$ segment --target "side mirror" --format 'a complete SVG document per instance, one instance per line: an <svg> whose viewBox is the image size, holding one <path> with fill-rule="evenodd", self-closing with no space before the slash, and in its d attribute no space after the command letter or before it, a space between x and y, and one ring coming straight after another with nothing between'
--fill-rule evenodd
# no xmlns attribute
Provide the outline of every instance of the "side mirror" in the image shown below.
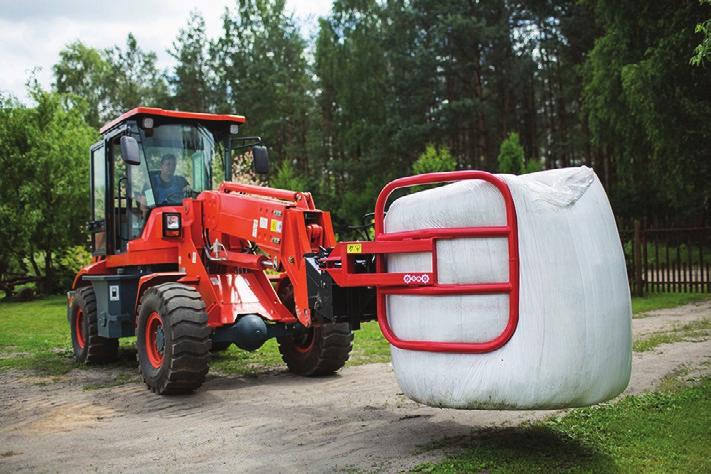
<svg viewBox="0 0 711 474"><path fill-rule="evenodd" d="M269 171L269 166L268 151L266 146L256 145L252 147L253 163L254 171L258 174L267 174Z"/></svg>
<svg viewBox="0 0 711 474"><path fill-rule="evenodd" d="M128 136L122 136L120 140L120 145L122 158L124 162L128 165L140 165L140 160L139 149L138 144L135 138Z"/></svg>

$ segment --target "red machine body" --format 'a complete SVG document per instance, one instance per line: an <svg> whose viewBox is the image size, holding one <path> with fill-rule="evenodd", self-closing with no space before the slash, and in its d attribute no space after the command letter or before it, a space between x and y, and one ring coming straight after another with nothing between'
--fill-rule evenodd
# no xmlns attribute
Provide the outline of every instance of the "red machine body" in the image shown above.
<svg viewBox="0 0 711 474"><path fill-rule="evenodd" d="M311 194L235 183L222 183L217 191L205 191L195 199L186 199L182 206L165 206L153 210L140 237L129 242L124 253L108 256L81 270L75 278L74 287L79 286L86 275L102 275L120 268L178 263L178 272L151 273L140 278L136 301L136 307L145 288L160 281L175 281L196 286L205 302L210 327L233 324L239 315L256 313L271 321L286 323L300 322L307 327L311 325L306 286L298 283L306 281L303 255L316 251L321 247L334 247L335 241L329 213L315 210ZM265 270L280 268L284 274L276 279L288 278L294 283L296 314L292 314L281 302ZM163 235L163 215L180 215L181 229L176 236ZM210 272L203 261L207 258L220 271ZM252 244L258 246L262 253L252 253ZM206 235L211 239L210 245L206 245Z"/></svg>

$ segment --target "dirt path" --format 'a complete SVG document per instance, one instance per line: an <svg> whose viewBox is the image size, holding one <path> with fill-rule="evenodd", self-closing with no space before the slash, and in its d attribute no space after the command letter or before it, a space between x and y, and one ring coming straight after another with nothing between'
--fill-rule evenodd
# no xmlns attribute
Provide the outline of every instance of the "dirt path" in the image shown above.
<svg viewBox="0 0 711 474"><path fill-rule="evenodd" d="M638 318L633 320L633 327L635 338L642 338L652 333L668 331L680 326L699 320L711 318L711 300L700 302L678 307L652 311L642 314Z"/></svg>
<svg viewBox="0 0 711 474"><path fill-rule="evenodd" d="M76 371L64 381L42 385L37 380L17 373L0 372L0 472L31 471L132 471L161 472L170 469L204 471L328 472L335 470L399 471L442 455L442 450L431 449L434 442L466 435L482 427L516 425L524 421L549 416L551 411L504 412L500 411L462 411L424 407L400 395L389 364L375 364L344 369L339 376L313 380L280 373L253 377L213 377L193 396L158 397L148 392L142 384L131 383L116 387L89 391L81 389L87 378L102 376L100 371ZM708 371L711 364L711 341L673 343L634 356L632 381L626 392L635 393L653 388L664 376L683 366ZM653 313L633 323L635 335L645 335L702 318L711 318L711 301Z"/></svg>

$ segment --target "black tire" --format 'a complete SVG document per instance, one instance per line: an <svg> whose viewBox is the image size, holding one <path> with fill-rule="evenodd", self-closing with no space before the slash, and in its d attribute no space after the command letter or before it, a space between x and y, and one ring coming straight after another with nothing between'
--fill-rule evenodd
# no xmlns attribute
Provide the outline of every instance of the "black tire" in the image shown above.
<svg viewBox="0 0 711 474"><path fill-rule="evenodd" d="M70 327L74 357L75 361L86 364L111 362L118 358L118 338L105 338L98 335L97 309L96 298L93 287L89 286L77 289L71 307Z"/></svg>
<svg viewBox="0 0 711 474"><path fill-rule="evenodd" d="M291 335L278 338L279 348L282 358L292 373L304 376L320 376L332 374L344 366L349 357L352 346L353 336L348 323L331 323L306 329L302 334Z"/></svg>
<svg viewBox="0 0 711 474"><path fill-rule="evenodd" d="M137 335L137 356L140 370L147 385L155 394L179 394L191 392L201 386L209 369L208 365L211 342L211 330L207 324L208 319L204 303L199 293L192 287L177 283L165 283L148 289L142 297L138 312Z"/></svg>
<svg viewBox="0 0 711 474"><path fill-rule="evenodd" d="M223 352L230 348L231 342L214 342L213 340L212 345L210 351L214 353L217 352Z"/></svg>
<svg viewBox="0 0 711 474"><path fill-rule="evenodd" d="M344 366L352 349L353 334L348 323L330 323L314 327L310 327L298 333L277 338L282 359L292 373L304 376L322 376L332 374ZM283 304L293 313L295 309L292 284L287 280L282 280L278 288L278 294Z"/></svg>

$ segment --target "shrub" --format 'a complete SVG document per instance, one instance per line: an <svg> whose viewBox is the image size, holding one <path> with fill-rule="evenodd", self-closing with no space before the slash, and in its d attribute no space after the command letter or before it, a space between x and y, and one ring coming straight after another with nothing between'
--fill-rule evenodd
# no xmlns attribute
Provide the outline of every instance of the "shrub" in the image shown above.
<svg viewBox="0 0 711 474"><path fill-rule="evenodd" d="M419 174L435 172L441 172L452 171L456 169L456 161L447 147L440 147L438 150L433 144L427 145L425 150L414 163L412 168L414 174Z"/></svg>

